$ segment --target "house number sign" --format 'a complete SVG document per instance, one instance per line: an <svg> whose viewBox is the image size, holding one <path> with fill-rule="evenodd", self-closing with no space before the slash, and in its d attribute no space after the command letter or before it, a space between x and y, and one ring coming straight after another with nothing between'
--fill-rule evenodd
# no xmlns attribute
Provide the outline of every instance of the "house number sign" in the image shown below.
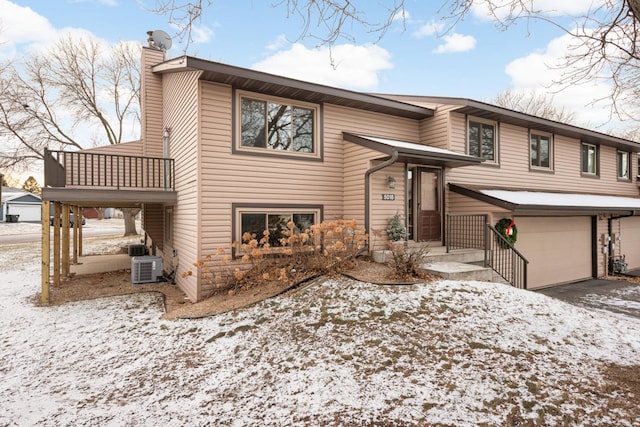
<svg viewBox="0 0 640 427"><path fill-rule="evenodd" d="M382 200L391 201L395 200L395 194L382 194Z"/></svg>

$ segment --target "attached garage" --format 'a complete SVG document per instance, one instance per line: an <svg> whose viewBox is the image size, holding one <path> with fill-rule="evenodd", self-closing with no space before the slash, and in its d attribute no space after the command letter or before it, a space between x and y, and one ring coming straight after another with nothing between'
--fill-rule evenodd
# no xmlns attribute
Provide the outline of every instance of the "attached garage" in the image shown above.
<svg viewBox="0 0 640 427"><path fill-rule="evenodd" d="M529 260L528 271L528 288L532 289L584 279L593 277L592 266L592 217L579 216L581 217L515 217L518 233L516 248Z"/></svg>

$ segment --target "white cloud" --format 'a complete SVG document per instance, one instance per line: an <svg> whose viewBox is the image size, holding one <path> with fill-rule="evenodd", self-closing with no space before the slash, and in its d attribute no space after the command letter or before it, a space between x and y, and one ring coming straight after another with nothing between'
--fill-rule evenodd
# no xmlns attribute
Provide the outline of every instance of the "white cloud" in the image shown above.
<svg viewBox="0 0 640 427"><path fill-rule="evenodd" d="M45 43L56 38L57 34L56 30L45 17L41 16L28 7L20 6L12 2L5 0L0 0L0 10L2 10L0 17L0 59L5 59L12 58L16 53L20 45L28 45L34 43Z"/></svg>
<svg viewBox="0 0 640 427"><path fill-rule="evenodd" d="M609 122L610 103L604 101L591 105L596 101L602 99L606 100L611 93L611 86L601 79L597 81L591 80L562 85L558 83L567 76L568 71L563 65L563 59L568 52L579 53L570 47L574 39L569 35L564 35L551 41L544 50L538 51L512 61L506 66L505 71L511 78L511 86L517 90L531 90L541 93L552 94L556 103L576 112L576 116L580 122L591 127L608 127L615 126L615 122ZM582 65L578 62L572 66L577 67Z"/></svg>
<svg viewBox="0 0 640 427"><path fill-rule="evenodd" d="M204 25L193 25L191 35L194 43L206 43L210 41L213 37L214 33L212 29Z"/></svg>
<svg viewBox="0 0 640 427"><path fill-rule="evenodd" d="M295 43L287 50L279 52L263 60L252 65L253 69L327 85L363 90L375 89L378 84L378 72L393 68L388 51L376 45L368 45L358 46L350 44L337 45L330 49L325 47L310 49L299 43ZM330 65L332 60L335 66Z"/></svg>
<svg viewBox="0 0 640 427"><path fill-rule="evenodd" d="M271 51L276 51L282 48L283 48L289 44L289 42L284 34L281 34L272 42L266 45L266 48Z"/></svg>
<svg viewBox="0 0 640 427"><path fill-rule="evenodd" d="M413 36L417 38L422 38L438 34L444 27L443 23L433 21L423 25L412 33Z"/></svg>
<svg viewBox="0 0 640 427"><path fill-rule="evenodd" d="M472 36L455 33L443 36L444 43L438 46L434 51L434 53L441 53L464 52L474 49L476 45L476 39Z"/></svg>

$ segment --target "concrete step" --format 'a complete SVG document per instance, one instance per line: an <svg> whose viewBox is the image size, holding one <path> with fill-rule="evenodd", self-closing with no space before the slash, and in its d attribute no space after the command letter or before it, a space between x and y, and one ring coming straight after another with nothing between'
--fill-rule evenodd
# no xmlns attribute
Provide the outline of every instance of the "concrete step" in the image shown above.
<svg viewBox="0 0 640 427"><path fill-rule="evenodd" d="M484 251L480 249L465 249L455 250L447 253L445 247L429 247L425 257L425 262L433 263L434 262L450 262L473 263L484 263ZM374 262L383 263L390 261L392 258L392 252L389 250L376 250L371 253ZM407 249L409 251L416 250L420 250L420 248L415 248L410 245Z"/></svg>
<svg viewBox="0 0 640 427"><path fill-rule="evenodd" d="M453 261L455 262L432 262L423 264L421 268L428 273L450 280L466 280L489 281L493 281L493 271L489 268Z"/></svg>

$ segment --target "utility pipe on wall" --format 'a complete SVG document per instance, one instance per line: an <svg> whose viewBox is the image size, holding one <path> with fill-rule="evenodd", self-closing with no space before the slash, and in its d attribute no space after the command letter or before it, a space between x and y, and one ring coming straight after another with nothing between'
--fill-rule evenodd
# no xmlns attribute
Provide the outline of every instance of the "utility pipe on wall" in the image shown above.
<svg viewBox="0 0 640 427"><path fill-rule="evenodd" d="M398 153L395 149L391 154L391 157L387 160L378 165L375 166L366 171L365 176L365 228L366 232L370 235L370 175L389 166L390 166L396 162L398 158Z"/></svg>

